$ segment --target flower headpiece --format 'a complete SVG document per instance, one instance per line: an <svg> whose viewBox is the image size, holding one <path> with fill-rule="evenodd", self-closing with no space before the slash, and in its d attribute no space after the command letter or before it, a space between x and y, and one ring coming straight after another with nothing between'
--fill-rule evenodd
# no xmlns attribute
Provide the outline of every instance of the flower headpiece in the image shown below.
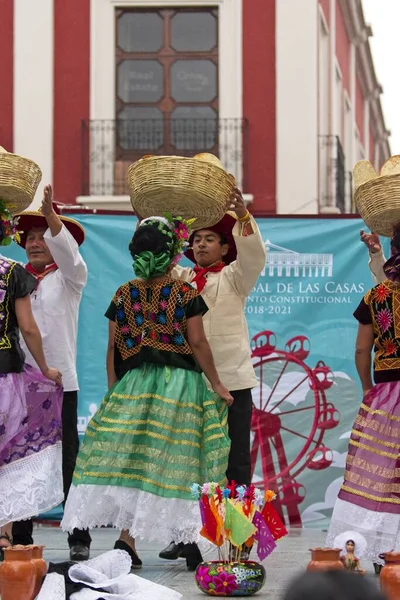
<svg viewBox="0 0 400 600"><path fill-rule="evenodd" d="M158 223L159 229L166 233L171 239L169 246L171 251L172 261L173 264L177 264L183 256L186 249L189 245L189 240L191 232L191 228L196 219L187 220L179 216L175 217L170 213L166 213L163 217L151 217L144 219L140 222L140 227L146 224L154 224Z"/></svg>
<svg viewBox="0 0 400 600"><path fill-rule="evenodd" d="M0 246L6 246L10 245L13 239L16 243L20 243L20 235L18 231L18 223L19 219L14 217L11 213L7 208L5 203L0 200Z"/></svg>

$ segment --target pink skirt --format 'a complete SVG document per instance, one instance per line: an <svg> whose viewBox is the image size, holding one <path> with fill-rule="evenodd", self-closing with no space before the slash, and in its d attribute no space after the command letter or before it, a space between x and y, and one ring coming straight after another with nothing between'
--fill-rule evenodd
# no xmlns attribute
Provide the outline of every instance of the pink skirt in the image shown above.
<svg viewBox="0 0 400 600"><path fill-rule="evenodd" d="M335 504L327 539L328 545L332 545L336 536L345 531L356 531L364 535L368 544L368 554L375 562L381 562L380 554L391 550L400 545L400 381L377 384L363 400L354 424L350 438L344 480Z"/></svg>
<svg viewBox="0 0 400 600"><path fill-rule="evenodd" d="M13 521L26 519L47 511L56 506L63 500L61 430L62 388L44 377L39 371L25 364L24 372L20 373L0 374L0 487L1 491L0 514L0 526Z"/></svg>

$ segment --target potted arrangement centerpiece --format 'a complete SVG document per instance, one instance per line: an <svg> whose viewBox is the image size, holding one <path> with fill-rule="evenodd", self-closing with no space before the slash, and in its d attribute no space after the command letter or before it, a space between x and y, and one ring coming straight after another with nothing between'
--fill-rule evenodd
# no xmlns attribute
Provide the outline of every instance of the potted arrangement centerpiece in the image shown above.
<svg viewBox="0 0 400 600"><path fill-rule="evenodd" d="M275 498L275 493L269 490L263 491L252 485L247 487L233 484L222 489L217 483L206 483L202 485L196 484L192 485L192 493L198 499L202 523L201 535L218 547L218 561L202 562L198 567L195 574L197 586L206 594L216 596L249 596L259 591L265 583L265 569L260 563L249 559L251 549L255 544L257 557L262 562L276 549L276 541L288 534L285 526L271 503Z"/></svg>

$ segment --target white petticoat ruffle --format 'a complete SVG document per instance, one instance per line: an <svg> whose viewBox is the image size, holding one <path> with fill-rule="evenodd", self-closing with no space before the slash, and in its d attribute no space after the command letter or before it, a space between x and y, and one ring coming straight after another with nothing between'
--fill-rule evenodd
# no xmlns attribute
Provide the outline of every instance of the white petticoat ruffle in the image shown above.
<svg viewBox="0 0 400 600"><path fill-rule="evenodd" d="M0 468L0 488L1 492L0 509L0 526L15 521L24 520L48 511L60 504L64 500L62 470L62 443L58 442L37 453L22 458Z"/></svg>
<svg viewBox="0 0 400 600"><path fill-rule="evenodd" d="M384 564L384 560L379 556L384 553L400 549L400 514L386 513L372 511L338 498L335 504L327 536L326 543L326 547L334 547L335 538L346 531L351 530L360 533L367 540L367 547L363 556L370 559L375 563L380 564Z"/></svg>
<svg viewBox="0 0 400 600"><path fill-rule="evenodd" d="M200 538L200 531L202 527L199 505L197 500L189 500L165 498L133 488L84 484L76 486L72 485L68 495L61 527L65 531L71 532L75 528L82 529L99 527L112 525L118 529L128 530L132 537L169 544L173 540L177 543L181 542L185 543L198 542Z"/></svg>
<svg viewBox="0 0 400 600"><path fill-rule="evenodd" d="M37 596L36 600L65 600L66 595L65 582L64 576L57 573L51 573L46 575L40 591L38 596Z"/></svg>

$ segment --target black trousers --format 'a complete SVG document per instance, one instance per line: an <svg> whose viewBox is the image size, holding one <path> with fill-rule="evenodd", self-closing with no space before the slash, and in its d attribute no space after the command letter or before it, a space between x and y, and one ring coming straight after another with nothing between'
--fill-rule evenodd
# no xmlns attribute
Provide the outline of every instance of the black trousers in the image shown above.
<svg viewBox="0 0 400 600"><path fill-rule="evenodd" d="M228 410L228 431L231 442L231 447L226 475L229 482L235 481L237 485L250 485L251 481L250 433L251 431L252 405L252 400L251 389L245 389L230 392L234 399L233 403Z"/></svg>
<svg viewBox="0 0 400 600"><path fill-rule="evenodd" d="M79 440L77 424L78 414L78 395L77 391L70 391L63 394L62 418L62 466L64 497L66 501L72 481L77 456L79 448ZM32 533L33 531L33 523L31 519L14 523L12 532L14 544L28 545L33 543ZM78 543L82 544L89 547L91 542L91 538L88 530L84 530L74 529L72 534L68 535L68 543L70 547Z"/></svg>

